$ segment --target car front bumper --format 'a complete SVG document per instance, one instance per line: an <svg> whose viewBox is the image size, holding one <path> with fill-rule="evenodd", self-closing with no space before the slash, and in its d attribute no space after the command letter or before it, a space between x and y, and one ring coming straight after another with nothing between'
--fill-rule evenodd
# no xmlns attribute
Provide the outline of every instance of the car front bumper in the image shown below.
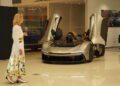
<svg viewBox="0 0 120 86"><path fill-rule="evenodd" d="M60 64L64 63L69 64L74 63L72 64L77 63L82 63L86 62L85 56L81 53L73 54L59 54L55 53L54 54L52 53L51 53L47 54L49 53L45 54L47 53L42 53L42 61L45 63L54 63L58 64L56 63Z"/></svg>

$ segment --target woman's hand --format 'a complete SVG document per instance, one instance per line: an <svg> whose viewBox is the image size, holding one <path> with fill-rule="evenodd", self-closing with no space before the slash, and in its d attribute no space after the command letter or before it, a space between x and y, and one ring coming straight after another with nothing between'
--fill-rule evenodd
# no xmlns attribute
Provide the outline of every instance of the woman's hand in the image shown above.
<svg viewBox="0 0 120 86"><path fill-rule="evenodd" d="M26 32L24 32L24 36L28 36L28 33Z"/></svg>
<svg viewBox="0 0 120 86"><path fill-rule="evenodd" d="M22 49L19 49L19 55L22 55L23 53Z"/></svg>

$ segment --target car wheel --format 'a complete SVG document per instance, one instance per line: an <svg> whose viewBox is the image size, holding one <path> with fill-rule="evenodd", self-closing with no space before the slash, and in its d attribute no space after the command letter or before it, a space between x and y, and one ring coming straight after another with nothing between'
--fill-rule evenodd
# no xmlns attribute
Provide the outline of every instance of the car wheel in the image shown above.
<svg viewBox="0 0 120 86"><path fill-rule="evenodd" d="M89 60L86 62L91 62L92 61L94 57L93 56L93 44L91 44L89 50Z"/></svg>
<svg viewBox="0 0 120 86"><path fill-rule="evenodd" d="M100 45L96 45L95 54L96 57L98 58L102 56L104 56L105 52L105 46L103 45L98 44Z"/></svg>
<svg viewBox="0 0 120 86"><path fill-rule="evenodd" d="M100 45L99 48L99 56L104 56L105 52L105 46L104 45Z"/></svg>

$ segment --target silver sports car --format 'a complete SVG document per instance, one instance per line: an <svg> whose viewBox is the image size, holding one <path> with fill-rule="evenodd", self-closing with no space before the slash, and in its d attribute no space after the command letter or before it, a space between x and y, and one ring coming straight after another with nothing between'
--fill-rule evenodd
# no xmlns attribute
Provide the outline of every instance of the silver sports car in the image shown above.
<svg viewBox="0 0 120 86"><path fill-rule="evenodd" d="M94 45L91 40L92 39L93 31L94 27L95 17L93 14L90 19L90 23L89 34L87 34L88 37L86 39L82 40L77 40L70 43L69 42L71 40L69 35L68 37L68 42L64 41L65 40L57 40L56 41L54 32L56 32L58 28L58 26L61 20L61 16L57 14L54 14L54 15L50 24L48 27L48 31L47 31L44 39L45 39L42 46L42 58L43 62L48 63L76 63L91 62L93 60L94 56L94 47L93 47ZM66 39L67 41L67 38Z"/></svg>

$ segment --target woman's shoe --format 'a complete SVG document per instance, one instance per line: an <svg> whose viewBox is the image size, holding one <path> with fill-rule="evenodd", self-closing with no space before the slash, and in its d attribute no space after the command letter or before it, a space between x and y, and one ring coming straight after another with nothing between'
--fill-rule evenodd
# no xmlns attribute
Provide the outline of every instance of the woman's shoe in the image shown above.
<svg viewBox="0 0 120 86"><path fill-rule="evenodd" d="M12 80L11 80L9 76L6 76L6 79L12 84L16 83Z"/></svg>
<svg viewBox="0 0 120 86"><path fill-rule="evenodd" d="M28 82L22 79L20 77L17 81L17 83L26 83Z"/></svg>

